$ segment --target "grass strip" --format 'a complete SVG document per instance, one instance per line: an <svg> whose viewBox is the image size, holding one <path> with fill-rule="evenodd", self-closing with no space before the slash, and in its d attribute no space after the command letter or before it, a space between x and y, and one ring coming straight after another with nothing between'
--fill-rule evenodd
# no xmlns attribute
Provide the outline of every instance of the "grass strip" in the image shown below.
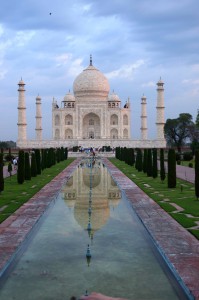
<svg viewBox="0 0 199 300"><path fill-rule="evenodd" d="M22 184L18 184L17 179L17 175L5 178L4 183L4 191L0 195L0 223L2 222L33 196L61 172L75 159L73 157L68 159L60 162L50 168L44 170L41 175L37 175L36 177L32 177L30 181L26 181Z"/></svg>
<svg viewBox="0 0 199 300"><path fill-rule="evenodd" d="M126 163L115 158L110 158L110 161L128 177L141 189L152 199L157 203L178 222L185 228L189 228L190 232L199 239L199 230L197 229L192 230L190 227L198 226L196 222L199 220L199 202L196 198L195 193L194 184L185 181L177 178L177 183L176 188L170 190L167 186L167 179L163 182L161 182L160 177L155 178L149 177L143 172L139 172L133 167L126 164ZM174 211L179 210L170 203L176 204L176 206L183 210L176 214L172 213ZM188 214L194 218L189 218L185 215Z"/></svg>

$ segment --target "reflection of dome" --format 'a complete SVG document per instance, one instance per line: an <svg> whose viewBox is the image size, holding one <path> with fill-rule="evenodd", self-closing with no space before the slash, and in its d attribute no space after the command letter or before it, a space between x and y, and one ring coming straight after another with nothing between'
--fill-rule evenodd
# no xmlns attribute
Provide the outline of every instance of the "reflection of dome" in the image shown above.
<svg viewBox="0 0 199 300"><path fill-rule="evenodd" d="M73 89L75 97L91 96L107 98L108 97L109 89L110 89L108 81L106 77L97 69L92 65L92 60L90 64L82 73L78 75L73 84Z"/></svg>
<svg viewBox="0 0 199 300"><path fill-rule="evenodd" d="M74 102L75 100L75 99L74 95L70 93L70 90L65 96L63 100L65 102Z"/></svg>
<svg viewBox="0 0 199 300"><path fill-rule="evenodd" d="M109 95L108 100L109 101L114 101L118 102L119 101L120 102L119 96L113 92L113 93Z"/></svg>
<svg viewBox="0 0 199 300"><path fill-rule="evenodd" d="M104 226L108 220L110 216L110 211L107 199L104 200L96 199L98 201L94 202L92 202L92 212L90 218L92 231L96 231ZM89 206L88 201L88 199L84 200L83 200L76 202L74 209L74 216L79 225L86 230L88 225L89 218L88 211Z"/></svg>
<svg viewBox="0 0 199 300"><path fill-rule="evenodd" d="M95 168L95 172L96 173L92 174L92 188L93 188L97 187L100 183L101 179L101 175L100 170ZM88 187L90 187L90 170L88 169L84 169L83 172L83 183Z"/></svg>

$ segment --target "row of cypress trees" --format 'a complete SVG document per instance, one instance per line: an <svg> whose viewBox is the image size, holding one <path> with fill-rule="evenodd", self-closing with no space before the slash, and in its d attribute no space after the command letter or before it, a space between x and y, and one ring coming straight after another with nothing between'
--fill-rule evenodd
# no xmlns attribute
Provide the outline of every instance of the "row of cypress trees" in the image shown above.
<svg viewBox="0 0 199 300"><path fill-rule="evenodd" d="M116 147L116 158L120 160L124 161L128 164L135 167L138 171L142 171L150 177L157 178L158 174L157 157L157 153L158 153L156 148L152 149L144 149L144 151L138 148L136 149L129 148L123 147L125 148ZM167 163L168 167L167 178L168 188L176 188L176 154L174 149L169 149L168 154L168 159ZM195 153L195 194L198 200L199 196L199 149ZM163 183L166 177L165 170L164 149L159 149L160 169L160 178Z"/></svg>
<svg viewBox="0 0 199 300"><path fill-rule="evenodd" d="M126 162L128 164L132 166L135 165L135 168L140 172L142 171L147 174L147 176L155 178L158 176L157 155L157 149L144 149L144 153L140 148L132 149L134 148L128 148L124 147L124 148L117 147L116 150L116 158ZM165 178L164 161L164 150L160 148L160 156L162 161L161 168L161 178L162 182Z"/></svg>
<svg viewBox="0 0 199 300"><path fill-rule="evenodd" d="M68 157L68 149L66 148L60 147L62 148L55 148L57 149L52 148L44 149L34 149L31 154L31 163L30 160L30 156L28 152L24 152L24 150L19 150L18 161L17 180L19 184L21 184L26 180L31 180L31 177L36 177L36 176L41 174L41 173L44 169L49 168L57 163L58 163L67 159Z"/></svg>

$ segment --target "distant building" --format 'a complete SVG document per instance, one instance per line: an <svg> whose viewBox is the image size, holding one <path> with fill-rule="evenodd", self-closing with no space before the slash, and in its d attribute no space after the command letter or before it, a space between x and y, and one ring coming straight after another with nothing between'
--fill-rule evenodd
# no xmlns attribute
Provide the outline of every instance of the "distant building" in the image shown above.
<svg viewBox="0 0 199 300"><path fill-rule="evenodd" d="M22 79L19 81L18 120L18 135L17 146L21 148L27 148L66 147L80 146L85 147L97 147L108 146L115 147L119 146L134 147L165 147L166 143L164 137L164 94L163 81L159 80L157 84L157 117L156 121L157 133L157 140L147 140L147 123L146 96L141 97L141 140L132 140L130 131L131 125L130 99L127 100L125 105L121 108L121 100L115 92L110 93L109 83L106 77L98 69L93 66L91 56L89 66L78 75L73 84L73 94L69 91L62 100L59 107L57 100L53 99L52 106L52 140L42 140L42 122L41 99L38 95L36 98L36 140L28 140L26 130L27 125L26 120L25 89L25 84Z"/></svg>

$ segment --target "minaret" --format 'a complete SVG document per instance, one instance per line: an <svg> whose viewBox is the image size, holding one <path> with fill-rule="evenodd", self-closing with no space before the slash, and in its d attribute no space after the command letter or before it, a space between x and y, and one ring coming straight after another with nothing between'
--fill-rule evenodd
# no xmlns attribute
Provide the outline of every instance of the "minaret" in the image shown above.
<svg viewBox="0 0 199 300"><path fill-rule="evenodd" d="M160 79L157 83L157 105L156 110L157 108L157 119L156 123L157 129L157 140L164 140L164 123L165 125L164 116L164 86L163 88L164 82Z"/></svg>
<svg viewBox="0 0 199 300"><path fill-rule="evenodd" d="M36 125L35 132L36 130L36 140L41 141L42 139L42 121L41 104L41 97L38 95L36 98Z"/></svg>
<svg viewBox="0 0 199 300"><path fill-rule="evenodd" d="M146 106L147 108L146 96L143 95L141 99L141 139L143 140L147 140L148 131L147 126L147 111Z"/></svg>
<svg viewBox="0 0 199 300"><path fill-rule="evenodd" d="M21 79L18 84L19 88L18 89L19 94L18 97L18 124L17 122L18 128L18 141L26 141L27 139L27 131L26 114L25 97L25 84L22 79Z"/></svg>

